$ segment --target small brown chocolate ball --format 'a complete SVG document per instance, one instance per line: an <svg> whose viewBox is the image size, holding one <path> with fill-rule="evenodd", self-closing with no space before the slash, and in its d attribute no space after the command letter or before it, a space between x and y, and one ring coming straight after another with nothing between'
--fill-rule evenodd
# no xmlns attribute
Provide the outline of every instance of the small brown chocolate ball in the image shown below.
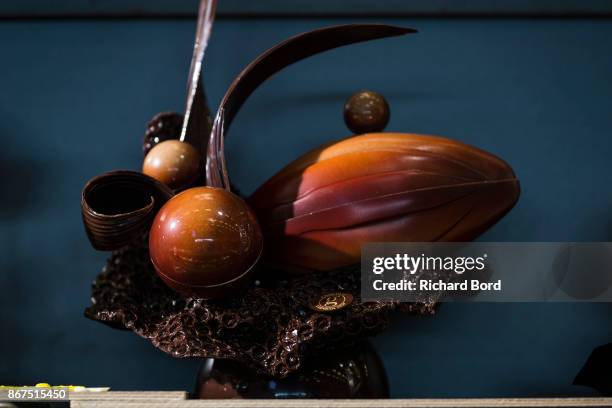
<svg viewBox="0 0 612 408"><path fill-rule="evenodd" d="M344 106L344 119L347 126L350 130L356 134L378 132L383 131L388 123L390 115L390 111L389 106L386 100L381 94L367 90L363 90L352 95L346 102Z"/></svg>
<svg viewBox="0 0 612 408"><path fill-rule="evenodd" d="M186 296L194 296L204 298L217 298L235 295L248 284L251 270L262 252L263 240L259 225L252 211L241 198L226 190L212 187L197 187L186 190L170 199L159 211L150 230L149 245L151 260L158 274L167 285Z"/></svg>
<svg viewBox="0 0 612 408"><path fill-rule="evenodd" d="M187 187L196 180L200 166L200 157L196 149L191 144L177 140L168 140L158 144L152 148L146 156L143 165L143 173L152 177L165 184L172 189L178 189Z"/></svg>

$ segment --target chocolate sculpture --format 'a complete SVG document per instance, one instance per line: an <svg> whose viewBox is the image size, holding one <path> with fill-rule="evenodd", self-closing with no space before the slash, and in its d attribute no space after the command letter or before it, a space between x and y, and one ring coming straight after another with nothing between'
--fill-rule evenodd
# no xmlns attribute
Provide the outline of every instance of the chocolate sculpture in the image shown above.
<svg viewBox="0 0 612 408"><path fill-rule="evenodd" d="M518 182L508 164L478 149L445 138L395 133L374 133L355 136L311 152L283 169L245 201L232 191L225 161L224 136L240 107L262 82L288 65L315 54L351 43L414 33L413 29L377 24L352 24L325 28L298 35L266 51L242 71L226 92L212 124L209 118L200 77L201 61L211 28L215 2L202 1L185 119L179 133L180 116L168 113L155 119L147 131L144 148L148 159L163 158L175 143L189 143L191 147L178 146L178 152L200 151L199 160L170 157L168 163L180 163L181 169L175 173L171 165L154 172L145 163L144 172L117 171L94 178L85 187L82 198L83 221L94 248L114 251L105 269L93 285L92 302L85 315L113 326L127 328L152 341L155 346L176 357L192 356L238 360L260 373L280 378L298 370L313 353L357 341L386 329L390 311L398 309L417 314L432 314L440 297L435 295L421 303L405 304L390 302L360 303L358 259L360 244L370 241L407 240L465 240L474 238L508 212L519 196ZM345 299L341 307L319 308L326 296ZM205 169L205 177L192 175L193 168ZM377 120L373 130L381 130L387 120ZM290 274L295 271L309 273L300 277Z"/></svg>
<svg viewBox="0 0 612 408"><path fill-rule="evenodd" d="M288 270L328 270L360 262L361 245L365 242L428 241L467 241L475 238L510 209L518 196L518 183L511 168L503 161L479 149L441 137L391 133L372 133L352 137L310 152L288 165L258 189L249 199L259 217L268 245L267 260Z"/></svg>

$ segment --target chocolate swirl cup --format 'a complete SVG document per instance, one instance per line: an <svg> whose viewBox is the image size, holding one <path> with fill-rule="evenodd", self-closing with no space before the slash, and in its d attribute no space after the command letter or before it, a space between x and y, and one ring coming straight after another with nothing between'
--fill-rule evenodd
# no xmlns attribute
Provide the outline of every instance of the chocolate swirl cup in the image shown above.
<svg viewBox="0 0 612 408"><path fill-rule="evenodd" d="M86 184L82 192L81 209L83 220L88 237L93 247L99 250L114 250L122 247L131 242L149 229L154 217L159 209L173 194L171 190L156 180L141 173L131 171L121 170L103 174L92 179Z"/></svg>

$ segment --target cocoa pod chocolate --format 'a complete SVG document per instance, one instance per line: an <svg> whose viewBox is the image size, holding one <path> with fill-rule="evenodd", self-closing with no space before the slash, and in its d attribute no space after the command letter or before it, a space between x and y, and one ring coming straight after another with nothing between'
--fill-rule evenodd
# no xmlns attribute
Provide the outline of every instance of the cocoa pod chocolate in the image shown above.
<svg viewBox="0 0 612 408"><path fill-rule="evenodd" d="M257 189L248 200L257 215L266 240L265 261L289 271L328 270L360 262L361 245L370 242L392 242L469 241L481 234L513 207L520 194L519 182L510 166L500 158L474 147L441 137L396 133L372 133L352 137L311 151L288 165Z"/></svg>

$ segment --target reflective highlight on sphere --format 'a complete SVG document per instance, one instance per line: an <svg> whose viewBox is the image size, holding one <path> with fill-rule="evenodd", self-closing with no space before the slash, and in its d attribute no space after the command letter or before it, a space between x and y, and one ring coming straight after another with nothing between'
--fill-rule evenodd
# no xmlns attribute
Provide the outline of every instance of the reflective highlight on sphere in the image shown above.
<svg viewBox="0 0 612 408"><path fill-rule="evenodd" d="M344 108L344 119L347 126L354 134L359 134L383 131L388 123L390 115L390 108L385 98L380 94L373 91L364 90L354 93L346 102Z"/></svg>
<svg viewBox="0 0 612 408"><path fill-rule="evenodd" d="M263 242L260 228L254 215L248 206L241 198L226 190L212 187L195 187L187 190L175 196L161 208L154 221L150 232L149 245L151 260L158 274L168 286L185 295L206 298L216 298L235 295L248 283L248 276L261 253Z"/></svg>
<svg viewBox="0 0 612 408"><path fill-rule="evenodd" d="M177 140L166 140L154 146L146 156L143 165L143 173L152 177L165 184L172 189L184 188L194 182L197 178L200 165L200 157L195 147L188 143Z"/></svg>

